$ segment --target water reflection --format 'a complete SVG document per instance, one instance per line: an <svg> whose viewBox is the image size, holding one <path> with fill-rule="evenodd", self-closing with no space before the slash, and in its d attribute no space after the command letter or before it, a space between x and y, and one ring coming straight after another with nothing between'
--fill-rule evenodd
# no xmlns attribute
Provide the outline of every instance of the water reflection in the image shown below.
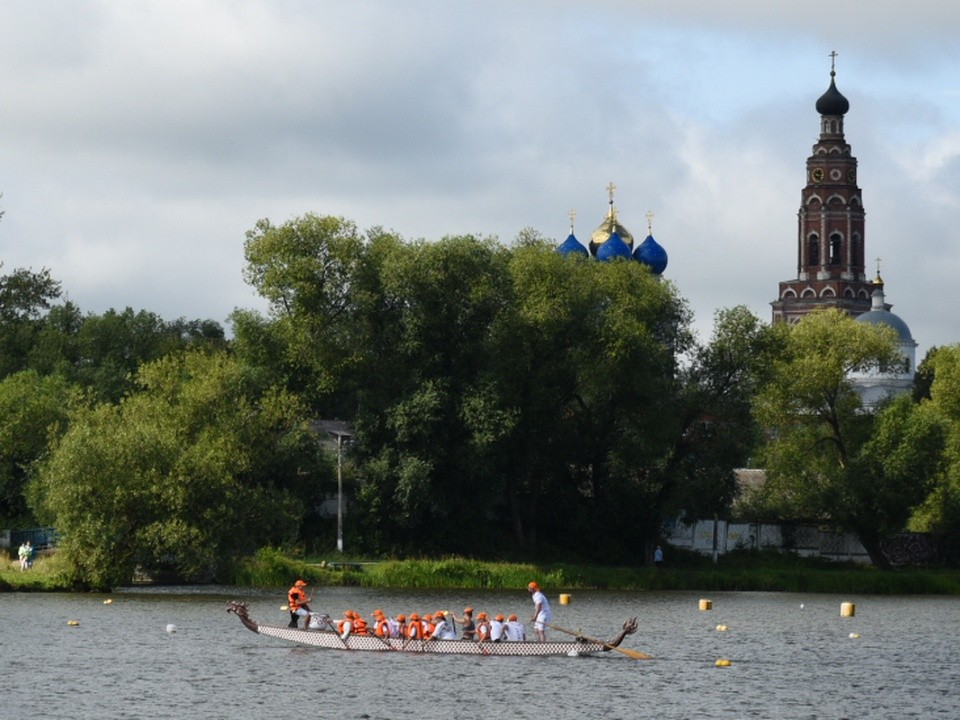
<svg viewBox="0 0 960 720"><path fill-rule="evenodd" d="M255 718L287 716L334 718L592 718L818 718L955 717L960 694L954 652L960 640L960 601L954 598L858 597L754 593L713 593L713 610L699 611L697 593L577 592L566 607L554 602L557 623L596 636L609 636L628 617L638 615L641 629L624 646L653 654L653 661L636 661L615 653L592 658L487 658L338 652L299 647L251 633L223 609L229 599L245 600L257 622L285 624L284 591L195 588L131 589L110 595L0 594L0 657L8 671L0 716L14 718ZM404 593L345 588L315 588L314 608L338 615L348 606L369 614L376 607L391 613L472 607L528 617L532 607L527 592L466 592ZM854 618L839 617L843 600L857 604ZM730 658L730 667L715 667L717 658Z"/></svg>

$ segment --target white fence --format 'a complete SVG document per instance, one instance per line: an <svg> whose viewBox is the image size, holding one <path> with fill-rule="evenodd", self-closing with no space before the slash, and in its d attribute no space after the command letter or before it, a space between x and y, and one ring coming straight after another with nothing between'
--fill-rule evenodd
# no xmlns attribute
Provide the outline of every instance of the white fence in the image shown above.
<svg viewBox="0 0 960 720"><path fill-rule="evenodd" d="M678 522L664 528L664 535L670 545L709 555L722 555L730 551L740 549L775 549L792 551L803 556L818 556L834 560L870 562L868 554L853 534L826 531L814 526L786 526L758 523L733 523L723 520L701 520L689 525Z"/></svg>

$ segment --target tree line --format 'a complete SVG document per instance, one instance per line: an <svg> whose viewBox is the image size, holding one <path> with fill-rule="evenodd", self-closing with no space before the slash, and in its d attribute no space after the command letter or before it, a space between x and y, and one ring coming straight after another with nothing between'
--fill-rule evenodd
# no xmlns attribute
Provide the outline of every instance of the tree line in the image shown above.
<svg viewBox="0 0 960 720"><path fill-rule="evenodd" d="M688 305L672 282L654 277L640 263L587 261L560 256L550 241L527 229L508 247L491 238L467 235L411 241L377 227L363 232L345 218L307 214L277 226L264 219L246 234L244 277L269 304L265 314L242 309L231 315L232 338L213 320L167 321L145 310L85 314L67 301L49 271L16 270L0 278L0 522L6 525L52 524L78 585L103 586L128 581L135 568L168 567L184 575L216 577L233 559L268 545L325 553L335 538L319 508L337 490L336 457L317 429L316 419L347 420L354 433L343 464L349 501L345 532L352 551L379 555L458 554L483 557L563 556L605 562L640 562L666 518L728 515L734 502L752 520L813 520L856 532L876 563L883 566L882 537L907 528L950 535L960 522L960 393L960 346L937 349L924 361L915 394L864 409L848 378L851 371L890 364L896 357L896 336L834 312L819 313L794 326L765 324L742 306L718 311L709 341L694 337ZM737 498L735 467L766 467L769 482L751 495Z"/></svg>

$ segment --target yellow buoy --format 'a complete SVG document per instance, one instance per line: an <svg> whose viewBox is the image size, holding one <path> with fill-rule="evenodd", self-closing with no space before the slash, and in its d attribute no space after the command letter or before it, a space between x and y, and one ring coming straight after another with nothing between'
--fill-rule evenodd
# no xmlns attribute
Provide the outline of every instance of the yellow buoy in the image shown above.
<svg viewBox="0 0 960 720"><path fill-rule="evenodd" d="M721 632L725 632L729 629L728 628L726 624L718 624L716 627L716 631Z"/></svg>
<svg viewBox="0 0 960 720"><path fill-rule="evenodd" d="M721 658L716 660L715 665L718 667L728 667L732 664L730 660L725 658Z"/></svg>
<svg viewBox="0 0 960 720"><path fill-rule="evenodd" d="M858 639L862 636L858 633L852 632L849 634L849 638L854 639Z"/></svg>
<svg viewBox="0 0 960 720"><path fill-rule="evenodd" d="M559 601L561 605L568 605L571 601L571 594L560 594Z"/></svg>
<svg viewBox="0 0 960 720"><path fill-rule="evenodd" d="M707 599L699 599L699 611L706 611L711 610L713 605L711 600Z"/></svg>
<svg viewBox="0 0 960 720"><path fill-rule="evenodd" d="M112 604L113 602L113 600L109 598L103 601L103 604L108 605Z"/></svg>
<svg viewBox="0 0 960 720"><path fill-rule="evenodd" d="M68 622L67 620L67 625L72 627L79 626L80 624L79 620L69 620Z"/></svg>
<svg viewBox="0 0 960 720"><path fill-rule="evenodd" d="M841 604L840 613L841 617L851 617L855 616L855 607L854 603L849 602L845 602Z"/></svg>
<svg viewBox="0 0 960 720"><path fill-rule="evenodd" d="M289 609L287 605L284 605L280 607L281 612L282 611L286 611Z"/></svg>

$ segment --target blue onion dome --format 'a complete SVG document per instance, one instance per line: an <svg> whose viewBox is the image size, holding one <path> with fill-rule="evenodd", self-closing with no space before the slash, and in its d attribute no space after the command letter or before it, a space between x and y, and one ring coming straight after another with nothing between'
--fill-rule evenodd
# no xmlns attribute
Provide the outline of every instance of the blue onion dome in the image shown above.
<svg viewBox="0 0 960 720"><path fill-rule="evenodd" d="M586 247L571 233L562 244L557 247L557 252L565 256L574 255L581 255L588 258L590 254Z"/></svg>
<svg viewBox="0 0 960 720"><path fill-rule="evenodd" d="M618 259L631 259L631 251L629 246L624 241L617 232L613 232L605 242L599 246L596 252L596 258L600 261L608 261Z"/></svg>
<svg viewBox="0 0 960 720"><path fill-rule="evenodd" d="M668 261L668 255L664 248L654 239L652 235L648 235L644 241L637 248L633 254L634 259L648 266L653 274L657 275L661 275L667 267Z"/></svg>
<svg viewBox="0 0 960 720"><path fill-rule="evenodd" d="M816 109L820 115L841 116L848 112L849 108L849 102L838 90L835 83L835 71L831 69L831 79L829 89L816 101Z"/></svg>

